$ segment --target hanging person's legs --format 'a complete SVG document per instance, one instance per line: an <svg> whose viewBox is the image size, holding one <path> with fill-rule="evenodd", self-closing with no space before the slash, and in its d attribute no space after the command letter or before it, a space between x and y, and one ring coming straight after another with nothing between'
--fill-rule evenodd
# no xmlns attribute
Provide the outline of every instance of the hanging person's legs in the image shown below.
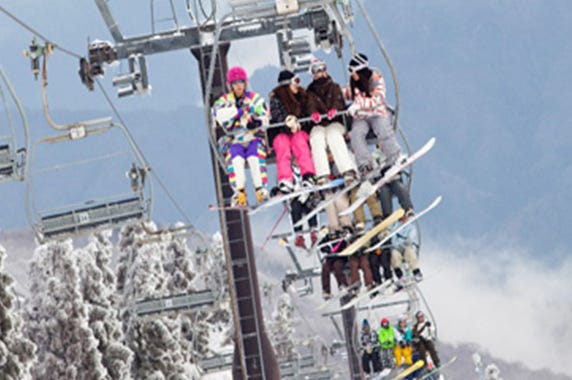
<svg viewBox="0 0 572 380"><path fill-rule="evenodd" d="M314 185L314 177L316 173L309 144L309 137L306 131L301 130L294 133L291 139L291 148L300 169L300 173L302 177L302 186L307 186L309 187Z"/></svg>
<svg viewBox="0 0 572 380"><path fill-rule="evenodd" d="M362 169L368 165L372 168L372 156L367 143L367 135L369 131L369 125L367 121L362 119L353 119L352 128L350 132L350 143L357 162L357 165L359 172L367 174L367 170Z"/></svg>
<svg viewBox="0 0 572 380"><path fill-rule="evenodd" d="M246 150L246 156L250 169L253 183L256 192L257 202L261 203L269 198L269 193L267 189L267 183L266 152L264 145L260 139L256 138L250 142Z"/></svg>
<svg viewBox="0 0 572 380"><path fill-rule="evenodd" d="M342 175L346 178L353 177L354 180L357 176L357 168L354 160L350 153L344 137L346 130L344 126L340 123L334 122L327 126L325 132L326 143L332 155L337 168Z"/></svg>
<svg viewBox="0 0 572 380"><path fill-rule="evenodd" d="M291 140L292 136L286 132L282 132L275 137L273 143L273 147L276 159L276 167L278 183L278 189L283 193L289 193L294 190L292 164L292 144Z"/></svg>
<svg viewBox="0 0 572 380"><path fill-rule="evenodd" d="M377 138L377 142L385 156L387 166L388 165L393 165L402 153L402 150L398 142L389 118L378 116L373 116L366 119Z"/></svg>
<svg viewBox="0 0 572 380"><path fill-rule="evenodd" d="M229 183L234 193L231 200L231 206L243 206L247 205L247 200L245 190L246 175L245 172L245 164L246 150L244 146L240 144L231 145L225 158L227 165L227 170L229 177Z"/></svg>

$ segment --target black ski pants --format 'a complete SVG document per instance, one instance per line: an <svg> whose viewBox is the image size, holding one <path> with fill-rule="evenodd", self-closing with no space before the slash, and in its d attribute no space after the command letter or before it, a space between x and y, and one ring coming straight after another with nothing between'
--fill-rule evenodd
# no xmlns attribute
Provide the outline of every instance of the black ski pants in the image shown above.
<svg viewBox="0 0 572 380"><path fill-rule="evenodd" d="M362 357L362 366L365 373L368 374L372 373L380 372L382 369L382 367L379 355L379 351L375 350L374 349L371 353L367 353L367 351L364 351Z"/></svg>
<svg viewBox="0 0 572 380"><path fill-rule="evenodd" d="M408 191L400 179L397 179L381 187L379 191L379 196L381 203L382 210L384 217L389 216L393 211L392 196L395 195L396 196L401 207L405 210L413 209L413 205Z"/></svg>
<svg viewBox="0 0 572 380"><path fill-rule="evenodd" d="M438 355L433 341L420 338L420 339L417 345L417 348L422 359L425 360L426 354L428 351L431 356L431 360L432 359L435 366L438 367L440 366L440 360Z"/></svg>
<svg viewBox="0 0 572 380"><path fill-rule="evenodd" d="M309 213L311 210L309 206L311 202L301 203L297 198L292 201L290 206L291 210L292 225L296 224L304 215ZM308 224L311 228L315 228L318 224L317 219L317 215L309 219ZM294 231L297 232L301 231L303 229L302 225L294 228Z"/></svg>

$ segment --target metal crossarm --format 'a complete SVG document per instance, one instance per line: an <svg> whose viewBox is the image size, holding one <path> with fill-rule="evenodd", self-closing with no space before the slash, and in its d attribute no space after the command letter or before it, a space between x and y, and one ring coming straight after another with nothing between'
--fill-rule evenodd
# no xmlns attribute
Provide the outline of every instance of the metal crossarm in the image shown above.
<svg viewBox="0 0 572 380"><path fill-rule="evenodd" d="M200 291L187 294L179 295L157 299L147 300L143 300L136 303L135 310L138 316L153 314L172 312L183 310L187 310L205 307L214 305L216 298L213 290L209 289ZM213 363L214 359L210 362L207 363Z"/></svg>

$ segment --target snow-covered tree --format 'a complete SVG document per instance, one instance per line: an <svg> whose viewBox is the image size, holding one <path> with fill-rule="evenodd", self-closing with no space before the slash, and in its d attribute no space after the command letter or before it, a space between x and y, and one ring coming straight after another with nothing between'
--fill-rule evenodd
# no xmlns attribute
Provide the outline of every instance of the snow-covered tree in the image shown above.
<svg viewBox="0 0 572 380"><path fill-rule="evenodd" d="M98 342L89 326L88 308L84 302L81 289L80 271L77 264L77 253L73 249L71 239L61 242L52 242L37 248L31 263L29 277L31 281L30 291L31 296L26 307L26 330L29 337L37 346L38 361L32 369L33 378L44 380L73 380L77 379L94 380L104 380L108 376L106 368L102 364L102 356L98 349Z"/></svg>
<svg viewBox="0 0 572 380"><path fill-rule="evenodd" d="M182 278L172 279L169 272L165 270L164 263L169 261L166 247L164 243L151 242L140 225L131 225L123 228L120 235L120 252L118 282L118 287L121 291L123 314L123 319L127 343L134 353L133 372L133 378L140 379L158 380L163 379L176 380L181 379L190 380L199 378L198 370L190 364L190 352L189 341L183 336L183 320L179 315L175 316L152 315L138 317L132 309L137 301L163 297L169 295L169 285L175 284L183 284L190 287Z"/></svg>
<svg viewBox="0 0 572 380"><path fill-rule="evenodd" d="M6 253L4 247L0 244L0 380L18 380L31 379L30 370L35 354L35 345L29 340L24 337L22 333L22 320L16 313L14 309L14 303L15 297L12 290L13 278L3 271L3 263Z"/></svg>
<svg viewBox="0 0 572 380"><path fill-rule="evenodd" d="M82 295L88 306L89 326L98 342L98 348L102 356L102 364L107 370L109 380L130 379L132 352L123 342L124 337L118 311L115 275L110 267L113 246L110 241L111 230L95 232L90 238L88 246L79 253L80 265L82 282L81 287Z"/></svg>
<svg viewBox="0 0 572 380"><path fill-rule="evenodd" d="M271 340L276 351L277 358L279 362L294 360L297 356L297 351L294 339L293 310L294 311L289 293L284 293L278 298L276 307L272 314L272 318L269 331L270 331Z"/></svg>

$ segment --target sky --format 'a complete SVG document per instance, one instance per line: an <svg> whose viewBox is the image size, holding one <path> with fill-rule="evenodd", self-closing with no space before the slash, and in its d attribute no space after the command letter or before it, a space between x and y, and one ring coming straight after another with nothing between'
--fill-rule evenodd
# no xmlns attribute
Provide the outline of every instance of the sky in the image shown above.
<svg viewBox="0 0 572 380"><path fill-rule="evenodd" d="M396 67L401 91L401 123L412 146L421 146L430 136L437 136L437 146L415 168L413 198L418 208L443 193L443 203L422 221L424 245L421 265L427 264L425 287L446 341L474 340L507 360L521 360L533 367L549 366L572 375L572 369L553 352L570 353L566 344L571 334L564 322L572 306L567 296L570 289L569 235L572 174L570 118L572 50L572 3L566 0L404 1L369 0L365 2ZM148 58L152 91L150 96L117 99L110 81L126 64L109 68L102 82L136 138L169 189L199 228L212 232L218 228L216 216L206 210L206 203L214 201L204 137L200 94L195 59L185 50ZM48 7L40 0L1 0L0 5L58 44L76 53L84 55L89 38L112 40L92 0L53 0ZM50 60L50 108L56 119L66 121L109 115L110 110L100 92L88 92L77 77L77 60L57 50ZM0 62L31 117L33 139L49 133L42 119L39 83L32 78L27 60L20 54L31 41L31 33L0 13ZM244 65L251 77L251 86L266 94L273 86L278 71L276 50L272 38L238 43L231 48L229 63ZM0 184L0 229L23 228L27 225L24 215L24 184ZM109 3L124 34L135 35L149 31L149 4L132 1ZM358 49L369 52L370 60L388 72L361 18L356 19ZM155 207L159 221L167 222L179 217L158 188ZM43 191L46 199L71 197L75 192L70 179ZM78 183L96 184L108 178L107 172L79 173ZM344 69L331 54L317 53L329 63L332 74L341 82ZM271 226L278 215L271 212L252 220L254 225ZM482 316L482 324L466 326L476 313ZM262 241L267 231L261 229L254 241ZM389 99L393 99L391 83L388 79ZM179 21L190 24L182 13Z"/></svg>

